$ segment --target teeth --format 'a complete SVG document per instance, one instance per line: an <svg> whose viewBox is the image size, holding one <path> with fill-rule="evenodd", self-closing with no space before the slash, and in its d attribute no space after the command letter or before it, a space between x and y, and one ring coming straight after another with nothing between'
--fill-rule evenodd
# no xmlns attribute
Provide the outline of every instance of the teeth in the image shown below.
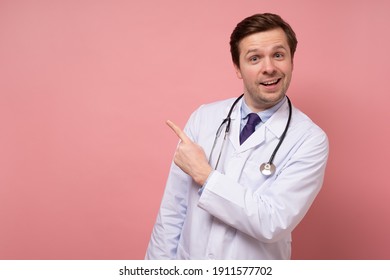
<svg viewBox="0 0 390 280"><path fill-rule="evenodd" d="M260 83L264 85L269 85L274 84L279 80L277 79L275 80L266 82Z"/></svg>

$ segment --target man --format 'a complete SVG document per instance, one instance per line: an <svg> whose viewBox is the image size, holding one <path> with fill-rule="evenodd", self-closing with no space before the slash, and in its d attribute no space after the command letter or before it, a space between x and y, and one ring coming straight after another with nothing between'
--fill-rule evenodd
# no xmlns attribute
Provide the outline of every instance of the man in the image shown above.
<svg viewBox="0 0 390 280"><path fill-rule="evenodd" d="M244 95L233 106L234 98L202 106L193 113L183 131L171 121L166 122L180 139L171 168L161 206L146 254L146 259L291 259L291 233L307 212L322 185L328 153L328 141L325 133L304 114L290 104L286 94L292 76L294 55L297 43L295 33L287 23L277 15L267 13L254 15L245 19L237 25L231 36L230 44L232 57L237 77L243 81ZM224 135L227 125L229 131L224 141Z"/></svg>

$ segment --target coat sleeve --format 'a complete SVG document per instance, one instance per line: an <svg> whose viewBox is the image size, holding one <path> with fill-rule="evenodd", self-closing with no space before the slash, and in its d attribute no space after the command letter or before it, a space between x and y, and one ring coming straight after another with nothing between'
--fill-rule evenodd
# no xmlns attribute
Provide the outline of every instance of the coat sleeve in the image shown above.
<svg viewBox="0 0 390 280"><path fill-rule="evenodd" d="M212 174L204 187L198 206L227 224L263 242L269 243L274 242L284 237L291 232L304 216L321 188L323 181L328 152L328 140L325 133L318 128L306 138L287 161L278 175L266 187L255 189L244 186L233 180L226 175L216 171Z"/></svg>
<svg viewBox="0 0 390 280"><path fill-rule="evenodd" d="M152 233L146 253L145 259L176 259L177 248L179 243L183 225L186 217L188 200L188 192L194 183L191 177L182 171L176 164L172 162L160 208ZM189 138L194 139L193 128L197 112L196 110L191 116L184 129L185 132Z"/></svg>
<svg viewBox="0 0 390 280"><path fill-rule="evenodd" d="M189 178L173 163L172 163L165 190L156 222L154 226L146 254L145 259L175 259L179 240L187 209L187 193L189 186Z"/></svg>

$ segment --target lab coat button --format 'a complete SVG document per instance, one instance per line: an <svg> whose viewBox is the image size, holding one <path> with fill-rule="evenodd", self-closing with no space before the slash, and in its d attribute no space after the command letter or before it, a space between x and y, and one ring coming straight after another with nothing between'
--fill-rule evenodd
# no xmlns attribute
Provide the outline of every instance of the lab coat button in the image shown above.
<svg viewBox="0 0 390 280"><path fill-rule="evenodd" d="M209 254L208 257L209 260L215 260L215 256L213 254Z"/></svg>

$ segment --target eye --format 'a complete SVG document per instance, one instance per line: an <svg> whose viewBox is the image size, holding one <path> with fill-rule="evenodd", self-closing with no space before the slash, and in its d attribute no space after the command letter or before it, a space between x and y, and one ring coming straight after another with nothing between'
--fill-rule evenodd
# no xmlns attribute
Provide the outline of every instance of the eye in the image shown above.
<svg viewBox="0 0 390 280"><path fill-rule="evenodd" d="M253 56L249 58L249 61L253 63L255 63L259 61L259 57L257 56Z"/></svg>
<svg viewBox="0 0 390 280"><path fill-rule="evenodd" d="M274 56L276 57L275 58L279 59L283 59L284 58L284 54L279 52L277 54L276 52Z"/></svg>

